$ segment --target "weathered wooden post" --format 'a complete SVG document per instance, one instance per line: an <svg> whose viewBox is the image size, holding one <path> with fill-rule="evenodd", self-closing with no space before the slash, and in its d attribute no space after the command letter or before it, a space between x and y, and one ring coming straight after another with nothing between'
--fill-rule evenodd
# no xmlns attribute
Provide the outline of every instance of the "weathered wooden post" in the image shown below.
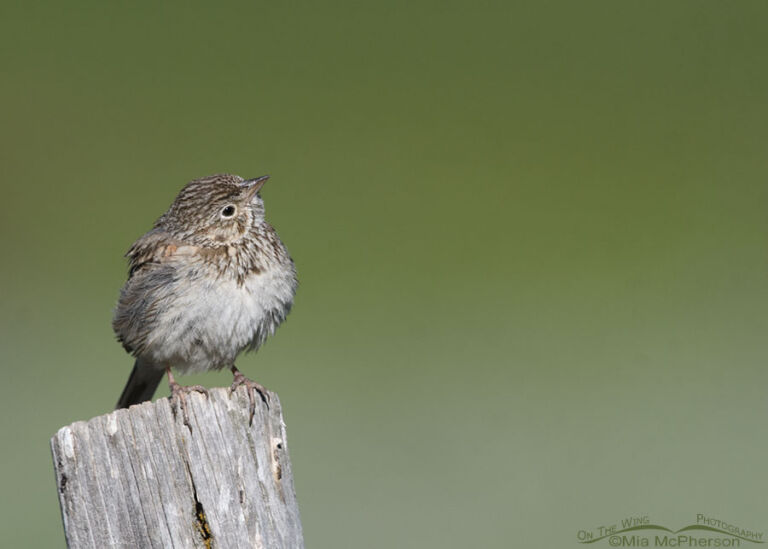
<svg viewBox="0 0 768 549"><path fill-rule="evenodd" d="M189 427L173 414L168 399L160 399L67 426L58 431L51 442L59 498L67 543L70 548L269 548L291 549L303 547L302 532L286 441L286 433L279 400L276 394L269 393L269 408L260 400L250 427L248 396L242 387L230 396L228 389L211 389L208 397L195 393L188 396Z"/></svg>

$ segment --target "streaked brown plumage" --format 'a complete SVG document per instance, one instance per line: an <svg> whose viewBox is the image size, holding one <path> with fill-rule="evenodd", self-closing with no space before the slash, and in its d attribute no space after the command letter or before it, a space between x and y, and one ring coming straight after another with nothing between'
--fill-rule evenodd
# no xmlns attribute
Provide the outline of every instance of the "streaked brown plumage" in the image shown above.
<svg viewBox="0 0 768 549"><path fill-rule="evenodd" d="M155 223L151 230L135 242L128 252L129 278L121 292L112 326L126 350L136 357L136 364L117 406L123 408L151 397L164 372L168 372L174 397L182 402L187 388L180 388L171 377L171 366L183 373L230 367L235 375L235 385L244 384L264 395L262 386L243 377L234 366L235 357L245 349L256 350L285 318L291 308L297 284L293 261L275 231L264 219L264 206L259 191L267 177L246 181L235 175L220 174L192 181L183 188L168 210Z"/></svg>

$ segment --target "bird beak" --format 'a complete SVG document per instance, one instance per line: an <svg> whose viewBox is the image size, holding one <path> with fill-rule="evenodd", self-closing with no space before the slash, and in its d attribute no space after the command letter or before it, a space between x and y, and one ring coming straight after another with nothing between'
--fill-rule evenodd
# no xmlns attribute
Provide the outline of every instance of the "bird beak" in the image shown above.
<svg viewBox="0 0 768 549"><path fill-rule="evenodd" d="M270 175L266 175L253 179L246 180L240 183L241 187L242 187L248 190L246 192L248 200L251 200L262 187L267 180L269 179Z"/></svg>

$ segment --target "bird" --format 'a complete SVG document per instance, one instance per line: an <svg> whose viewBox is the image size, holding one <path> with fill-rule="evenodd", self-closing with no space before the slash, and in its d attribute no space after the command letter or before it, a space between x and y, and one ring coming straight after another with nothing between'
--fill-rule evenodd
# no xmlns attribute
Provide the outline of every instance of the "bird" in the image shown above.
<svg viewBox="0 0 768 549"><path fill-rule="evenodd" d="M112 323L117 338L127 352L135 358L134 366L116 406L119 409L150 400L165 374L168 378L174 415L180 407L187 425L186 396L193 391L208 394L201 385L182 386L177 383L172 370L184 374L229 368L234 376L230 394L240 386L247 387L250 403L249 423L253 421L256 392L268 406L267 390L258 383L245 377L234 364L242 351L256 351L286 318L292 307L298 283L295 265L288 251L275 230L266 220L261 190L269 176L247 179L231 174L216 174L191 181L182 188L166 212L157 219L151 229L128 249L128 278L120 292Z"/></svg>

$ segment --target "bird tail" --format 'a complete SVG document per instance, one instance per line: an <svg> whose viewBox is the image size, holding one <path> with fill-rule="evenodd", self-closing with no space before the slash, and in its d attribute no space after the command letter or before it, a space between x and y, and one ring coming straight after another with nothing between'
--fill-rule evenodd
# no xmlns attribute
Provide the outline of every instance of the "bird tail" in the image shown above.
<svg viewBox="0 0 768 549"><path fill-rule="evenodd" d="M158 369L149 363L143 362L137 359L123 391L116 405L116 409L126 408L132 405L140 403L151 399L155 392L164 374L163 369Z"/></svg>

